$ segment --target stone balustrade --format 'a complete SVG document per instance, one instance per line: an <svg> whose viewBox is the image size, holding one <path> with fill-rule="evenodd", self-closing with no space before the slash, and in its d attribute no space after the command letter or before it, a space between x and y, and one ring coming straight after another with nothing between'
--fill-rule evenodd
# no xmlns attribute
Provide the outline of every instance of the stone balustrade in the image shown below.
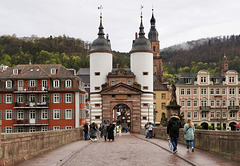
<svg viewBox="0 0 240 166"><path fill-rule="evenodd" d="M0 165L10 165L8 166L14 165L25 160L27 160L39 155L43 154L49 151L57 148L66 144L83 139L83 129L81 128L76 128L74 129L67 130L51 131L42 132L24 133L17 133L1 134L2 152L0 158Z"/></svg>
<svg viewBox="0 0 240 166"><path fill-rule="evenodd" d="M240 162L240 132L228 131L223 131L203 130L195 130L195 135L194 146L197 148L218 154L225 157L235 161ZM167 140L167 128L165 127L161 127L159 128L154 128L153 130L153 134L156 138L163 139ZM180 133L179 142L183 144L185 144L185 140L183 136L183 129L180 129Z"/></svg>

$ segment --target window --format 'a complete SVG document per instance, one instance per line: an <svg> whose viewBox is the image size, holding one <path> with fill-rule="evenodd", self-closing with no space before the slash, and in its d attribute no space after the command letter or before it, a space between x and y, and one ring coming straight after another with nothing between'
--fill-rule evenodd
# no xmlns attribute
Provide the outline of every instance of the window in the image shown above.
<svg viewBox="0 0 240 166"><path fill-rule="evenodd" d="M11 80L7 80L6 83L6 89L11 89L12 87L12 81Z"/></svg>
<svg viewBox="0 0 240 166"><path fill-rule="evenodd" d="M17 103L23 103L23 94L18 94L17 97Z"/></svg>
<svg viewBox="0 0 240 166"><path fill-rule="evenodd" d="M36 84L36 80L30 80L29 82L29 86L32 87L36 87L37 85Z"/></svg>
<svg viewBox="0 0 240 166"><path fill-rule="evenodd" d="M143 86L143 90L148 90L148 86Z"/></svg>
<svg viewBox="0 0 240 166"><path fill-rule="evenodd" d="M215 117L215 113L213 112L211 112L211 118L214 118Z"/></svg>
<svg viewBox="0 0 240 166"><path fill-rule="evenodd" d="M216 102L216 106L219 107L220 105L220 101L218 99Z"/></svg>
<svg viewBox="0 0 240 166"><path fill-rule="evenodd" d="M166 103L162 103L162 109L166 109Z"/></svg>
<svg viewBox="0 0 240 166"><path fill-rule="evenodd" d="M148 107L148 103L143 103L143 107Z"/></svg>
<svg viewBox="0 0 240 166"><path fill-rule="evenodd" d="M6 103L12 103L12 94L7 94L6 97Z"/></svg>
<svg viewBox="0 0 240 166"><path fill-rule="evenodd" d="M42 80L42 87L47 88L48 86L47 80Z"/></svg>
<svg viewBox="0 0 240 166"><path fill-rule="evenodd" d="M53 103L60 103L60 94L53 94Z"/></svg>
<svg viewBox="0 0 240 166"><path fill-rule="evenodd" d="M214 89L210 89L210 94L214 94Z"/></svg>
<svg viewBox="0 0 240 166"><path fill-rule="evenodd" d="M222 94L225 94L225 91L227 90L223 89L222 90Z"/></svg>
<svg viewBox="0 0 240 166"><path fill-rule="evenodd" d="M197 89L194 89L193 92L194 95L197 95Z"/></svg>
<svg viewBox="0 0 240 166"><path fill-rule="evenodd" d="M187 112L187 118L191 118L191 112Z"/></svg>
<svg viewBox="0 0 240 166"><path fill-rule="evenodd" d="M54 110L53 111L53 119L60 119L60 110L58 109Z"/></svg>
<svg viewBox="0 0 240 166"><path fill-rule="evenodd" d="M162 99L166 99L166 94L164 93L162 93L161 96Z"/></svg>
<svg viewBox="0 0 240 166"><path fill-rule="evenodd" d="M214 100L211 100L211 106L214 107Z"/></svg>
<svg viewBox="0 0 240 166"><path fill-rule="evenodd" d="M53 128L53 132L54 131L60 130L60 126L54 126Z"/></svg>
<svg viewBox="0 0 240 166"><path fill-rule="evenodd" d="M143 75L148 75L148 72L143 72Z"/></svg>
<svg viewBox="0 0 240 166"><path fill-rule="evenodd" d="M58 80L53 80L53 88L59 88L60 86L60 81Z"/></svg>
<svg viewBox="0 0 240 166"><path fill-rule="evenodd" d="M72 103L72 94L66 94L65 96L66 100L65 98L66 103Z"/></svg>
<svg viewBox="0 0 240 166"><path fill-rule="evenodd" d="M223 118L226 118L226 112L223 112L222 115Z"/></svg>
<svg viewBox="0 0 240 166"><path fill-rule="evenodd" d="M189 99L187 102L187 107L190 107L191 105L191 101Z"/></svg>
<svg viewBox="0 0 240 166"><path fill-rule="evenodd" d="M35 95L34 94L30 94L29 98L29 102L36 102L35 99Z"/></svg>
<svg viewBox="0 0 240 166"><path fill-rule="evenodd" d="M235 100L230 100L230 106L235 106Z"/></svg>
<svg viewBox="0 0 240 166"><path fill-rule="evenodd" d="M201 89L201 94L207 95L206 94L206 89Z"/></svg>
<svg viewBox="0 0 240 166"><path fill-rule="evenodd" d="M223 100L222 102L222 106L225 107L226 105L226 100Z"/></svg>
<svg viewBox="0 0 240 166"><path fill-rule="evenodd" d="M115 85L115 80L112 80L111 83L111 85Z"/></svg>
<svg viewBox="0 0 240 166"><path fill-rule="evenodd" d="M131 80L128 80L127 83L129 85L131 85Z"/></svg>
<svg viewBox="0 0 240 166"><path fill-rule="evenodd" d="M198 116L197 112L194 112L194 118L197 118Z"/></svg>
<svg viewBox="0 0 240 166"><path fill-rule="evenodd" d="M207 118L207 112L202 112L202 118Z"/></svg>
<svg viewBox="0 0 240 166"><path fill-rule="evenodd" d="M147 120L147 117L145 115L143 118L142 116L143 120Z"/></svg>
<svg viewBox="0 0 240 166"><path fill-rule="evenodd" d="M67 109L66 111L65 109L65 119L72 119L72 110L71 109Z"/></svg>
<svg viewBox="0 0 240 166"><path fill-rule="evenodd" d="M13 69L13 75L18 75L18 69Z"/></svg>
<svg viewBox="0 0 240 166"><path fill-rule="evenodd" d="M201 102L201 106L207 106L207 104L206 100L202 100Z"/></svg>
<svg viewBox="0 0 240 166"><path fill-rule="evenodd" d="M95 76L100 76L100 72L95 72Z"/></svg>
<svg viewBox="0 0 240 166"><path fill-rule="evenodd" d="M36 132L36 128L34 127L30 127L29 130L29 132Z"/></svg>
<svg viewBox="0 0 240 166"><path fill-rule="evenodd" d="M184 95L185 92L184 89L181 89L181 95Z"/></svg>
<svg viewBox="0 0 240 166"><path fill-rule="evenodd" d="M51 70L51 75L55 75L56 74L56 70L57 69L53 68Z"/></svg>
<svg viewBox="0 0 240 166"><path fill-rule="evenodd" d="M18 133L20 133L24 132L24 128L22 127L18 127L17 130Z"/></svg>
<svg viewBox="0 0 240 166"><path fill-rule="evenodd" d="M100 116L95 116L95 119L100 119Z"/></svg>
<svg viewBox="0 0 240 166"><path fill-rule="evenodd" d="M42 110L41 113L41 119L48 119L48 110Z"/></svg>
<svg viewBox="0 0 240 166"><path fill-rule="evenodd" d="M95 104L95 107L100 107L100 104Z"/></svg>
<svg viewBox="0 0 240 166"><path fill-rule="evenodd" d="M6 128L5 132L8 133L12 133L12 127L6 127L5 130Z"/></svg>
<svg viewBox="0 0 240 166"><path fill-rule="evenodd" d="M229 94L235 94L235 89L234 88L230 88L229 90Z"/></svg>
<svg viewBox="0 0 240 166"><path fill-rule="evenodd" d="M47 94L42 94L41 97L41 102L48 102L46 101L47 95Z"/></svg>
<svg viewBox="0 0 240 166"><path fill-rule="evenodd" d="M23 110L18 110L17 113L17 120L23 120L24 118L24 114Z"/></svg>
<svg viewBox="0 0 240 166"><path fill-rule="evenodd" d="M187 89L187 95L190 95L191 93L190 89Z"/></svg>
<svg viewBox="0 0 240 166"><path fill-rule="evenodd" d="M181 101L181 106L184 107L185 103L184 101Z"/></svg>
<svg viewBox="0 0 240 166"><path fill-rule="evenodd" d="M230 118L234 118L235 116L235 112L231 111L230 114Z"/></svg>
<svg viewBox="0 0 240 166"><path fill-rule="evenodd" d="M70 126L65 126L65 129L72 129L74 127Z"/></svg>
<svg viewBox="0 0 240 166"><path fill-rule="evenodd" d="M197 107L197 100L194 100L194 107Z"/></svg>
<svg viewBox="0 0 240 166"><path fill-rule="evenodd" d="M221 116L220 112L217 112L216 117L219 118L220 118L220 114Z"/></svg>
<svg viewBox="0 0 240 166"><path fill-rule="evenodd" d="M216 90L216 94L220 94L220 89L218 87Z"/></svg>
<svg viewBox="0 0 240 166"><path fill-rule="evenodd" d="M201 77L201 83L206 83L206 77Z"/></svg>
<svg viewBox="0 0 240 166"><path fill-rule="evenodd" d="M155 100L156 98L156 94L154 92L153 97Z"/></svg>
<svg viewBox="0 0 240 166"><path fill-rule="evenodd" d="M72 80L68 79L69 80L65 80L65 87L67 88L71 88L72 86Z"/></svg>
<svg viewBox="0 0 240 166"><path fill-rule="evenodd" d="M187 78L186 80L186 84L191 84L191 79Z"/></svg>
<svg viewBox="0 0 240 166"><path fill-rule="evenodd" d="M48 131L48 127L47 126L43 126L42 128L41 126L41 131Z"/></svg>
<svg viewBox="0 0 240 166"><path fill-rule="evenodd" d="M18 90L23 90L24 86L24 81L22 80L18 80L17 82Z"/></svg>
<svg viewBox="0 0 240 166"><path fill-rule="evenodd" d="M12 110L6 110L5 114L6 112L6 120L12 120Z"/></svg>
<svg viewBox="0 0 240 166"><path fill-rule="evenodd" d="M95 87L95 90L100 90L100 87Z"/></svg>
<svg viewBox="0 0 240 166"><path fill-rule="evenodd" d="M234 83L235 81L234 77L229 77L229 81L230 83Z"/></svg>

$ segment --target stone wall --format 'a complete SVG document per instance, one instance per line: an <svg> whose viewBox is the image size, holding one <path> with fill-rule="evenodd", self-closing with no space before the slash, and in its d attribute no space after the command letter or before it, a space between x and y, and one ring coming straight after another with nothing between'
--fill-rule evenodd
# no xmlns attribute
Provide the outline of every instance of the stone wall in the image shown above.
<svg viewBox="0 0 240 166"><path fill-rule="evenodd" d="M228 131L223 131L203 130L195 130L195 139L194 141L195 147L204 150L215 153L235 161L240 162L240 136L240 132ZM167 140L167 134L166 127L161 127L159 128L154 128L153 133L155 137L156 138L163 139ZM180 133L179 142L185 145L185 140L183 136L183 129L180 129Z"/></svg>
<svg viewBox="0 0 240 166"><path fill-rule="evenodd" d="M66 144L83 139L83 129L81 128L76 128L74 129L67 130L51 131L42 132L24 133L15 133L3 134L1 135L2 147L2 154L3 154L0 165L4 164L5 165L15 165L20 162L30 159L41 154L43 154L49 151L57 148Z"/></svg>

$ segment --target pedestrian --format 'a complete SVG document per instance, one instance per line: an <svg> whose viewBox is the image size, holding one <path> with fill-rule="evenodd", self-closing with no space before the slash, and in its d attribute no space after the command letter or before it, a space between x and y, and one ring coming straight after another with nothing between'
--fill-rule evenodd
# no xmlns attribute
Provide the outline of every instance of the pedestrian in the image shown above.
<svg viewBox="0 0 240 166"><path fill-rule="evenodd" d="M145 123L145 133L147 139L149 135L149 129L148 131L149 126L149 122L148 121L146 125Z"/></svg>
<svg viewBox="0 0 240 166"><path fill-rule="evenodd" d="M105 121L102 127L102 130L105 142L107 140L108 130L108 123L109 122Z"/></svg>
<svg viewBox="0 0 240 166"><path fill-rule="evenodd" d="M152 138L152 136L153 126L151 122L149 122L148 129L148 137L151 138Z"/></svg>
<svg viewBox="0 0 240 166"><path fill-rule="evenodd" d="M176 153L177 151L177 147L179 135L179 128L183 127L181 125L181 123L180 118L176 115L178 114L173 114L170 118L170 119L167 126L167 134L169 138L169 135L173 146L173 153Z"/></svg>
<svg viewBox="0 0 240 166"><path fill-rule="evenodd" d="M101 123L99 128L100 134L101 139L103 135L102 127L103 127Z"/></svg>
<svg viewBox="0 0 240 166"><path fill-rule="evenodd" d="M114 124L110 124L108 127L108 136L109 142L111 138L113 142L114 140L114 133L115 125Z"/></svg>
<svg viewBox="0 0 240 166"><path fill-rule="evenodd" d="M119 135L121 135L121 125L119 125L118 130Z"/></svg>
<svg viewBox="0 0 240 166"><path fill-rule="evenodd" d="M193 142L194 138L195 128L191 120L192 119L188 119L186 124L184 126L184 137L186 140L187 152L189 152L189 143L190 143L192 150L193 153L194 151L194 144Z"/></svg>
<svg viewBox="0 0 240 166"><path fill-rule="evenodd" d="M90 126L90 139L93 141L97 141L97 128L95 122L93 122Z"/></svg>
<svg viewBox="0 0 240 166"><path fill-rule="evenodd" d="M88 123L85 123L83 127L84 127L83 132L84 130L84 137L86 141L88 138L88 133L89 127Z"/></svg>

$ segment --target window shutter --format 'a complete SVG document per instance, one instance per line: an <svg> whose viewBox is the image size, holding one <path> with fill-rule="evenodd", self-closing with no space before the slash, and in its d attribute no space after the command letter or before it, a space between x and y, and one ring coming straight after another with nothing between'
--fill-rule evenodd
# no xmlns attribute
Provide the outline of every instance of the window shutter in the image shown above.
<svg viewBox="0 0 240 166"><path fill-rule="evenodd" d="M3 127L3 133L5 133L5 127Z"/></svg>
<svg viewBox="0 0 240 166"><path fill-rule="evenodd" d="M37 82L37 80L35 80L35 87L38 87Z"/></svg>
<svg viewBox="0 0 240 166"><path fill-rule="evenodd" d="M15 102L14 101L14 97L11 93L11 103Z"/></svg>
<svg viewBox="0 0 240 166"><path fill-rule="evenodd" d="M66 95L64 93L63 96L63 103L67 102L66 101L65 99Z"/></svg>
<svg viewBox="0 0 240 166"><path fill-rule="evenodd" d="M3 111L3 120L7 119L6 118L6 111L7 110Z"/></svg>
<svg viewBox="0 0 240 166"><path fill-rule="evenodd" d="M12 119L15 119L16 115L16 111L14 110L12 110Z"/></svg>
<svg viewBox="0 0 240 166"><path fill-rule="evenodd" d="M26 96L27 95L23 95L23 103L27 102L26 101L26 98L25 100Z"/></svg>
<svg viewBox="0 0 240 166"><path fill-rule="evenodd" d="M74 94L72 94L72 104L74 101Z"/></svg>
<svg viewBox="0 0 240 166"><path fill-rule="evenodd" d="M3 100L5 104L6 102L6 95L3 95Z"/></svg>
<svg viewBox="0 0 240 166"><path fill-rule="evenodd" d="M36 115L35 118L36 122L34 123L38 124L39 111L36 111Z"/></svg>
<svg viewBox="0 0 240 166"><path fill-rule="evenodd" d="M0 119L2 119L2 110L0 110Z"/></svg>
<svg viewBox="0 0 240 166"><path fill-rule="evenodd" d="M63 119L66 119L65 115L66 111L67 110L63 110Z"/></svg>
<svg viewBox="0 0 240 166"><path fill-rule="evenodd" d="M51 119L53 119L53 110L51 110Z"/></svg>
<svg viewBox="0 0 240 166"><path fill-rule="evenodd" d="M53 95L55 94L51 94L51 101L53 104Z"/></svg>
<svg viewBox="0 0 240 166"><path fill-rule="evenodd" d="M0 93L0 103L2 103L2 95Z"/></svg>
<svg viewBox="0 0 240 166"><path fill-rule="evenodd" d="M76 111L72 110L71 109L72 113L72 119L74 119L74 112Z"/></svg>
<svg viewBox="0 0 240 166"><path fill-rule="evenodd" d="M28 87L30 87L30 80L28 80Z"/></svg>
<svg viewBox="0 0 240 166"><path fill-rule="evenodd" d="M62 110L60 110L60 119L62 119Z"/></svg>
<svg viewBox="0 0 240 166"><path fill-rule="evenodd" d="M59 97L60 102L59 100L60 104L62 101L62 94L60 92Z"/></svg>
<svg viewBox="0 0 240 166"><path fill-rule="evenodd" d="M48 117L46 118L50 119L50 110L48 110L47 114L48 112Z"/></svg>

